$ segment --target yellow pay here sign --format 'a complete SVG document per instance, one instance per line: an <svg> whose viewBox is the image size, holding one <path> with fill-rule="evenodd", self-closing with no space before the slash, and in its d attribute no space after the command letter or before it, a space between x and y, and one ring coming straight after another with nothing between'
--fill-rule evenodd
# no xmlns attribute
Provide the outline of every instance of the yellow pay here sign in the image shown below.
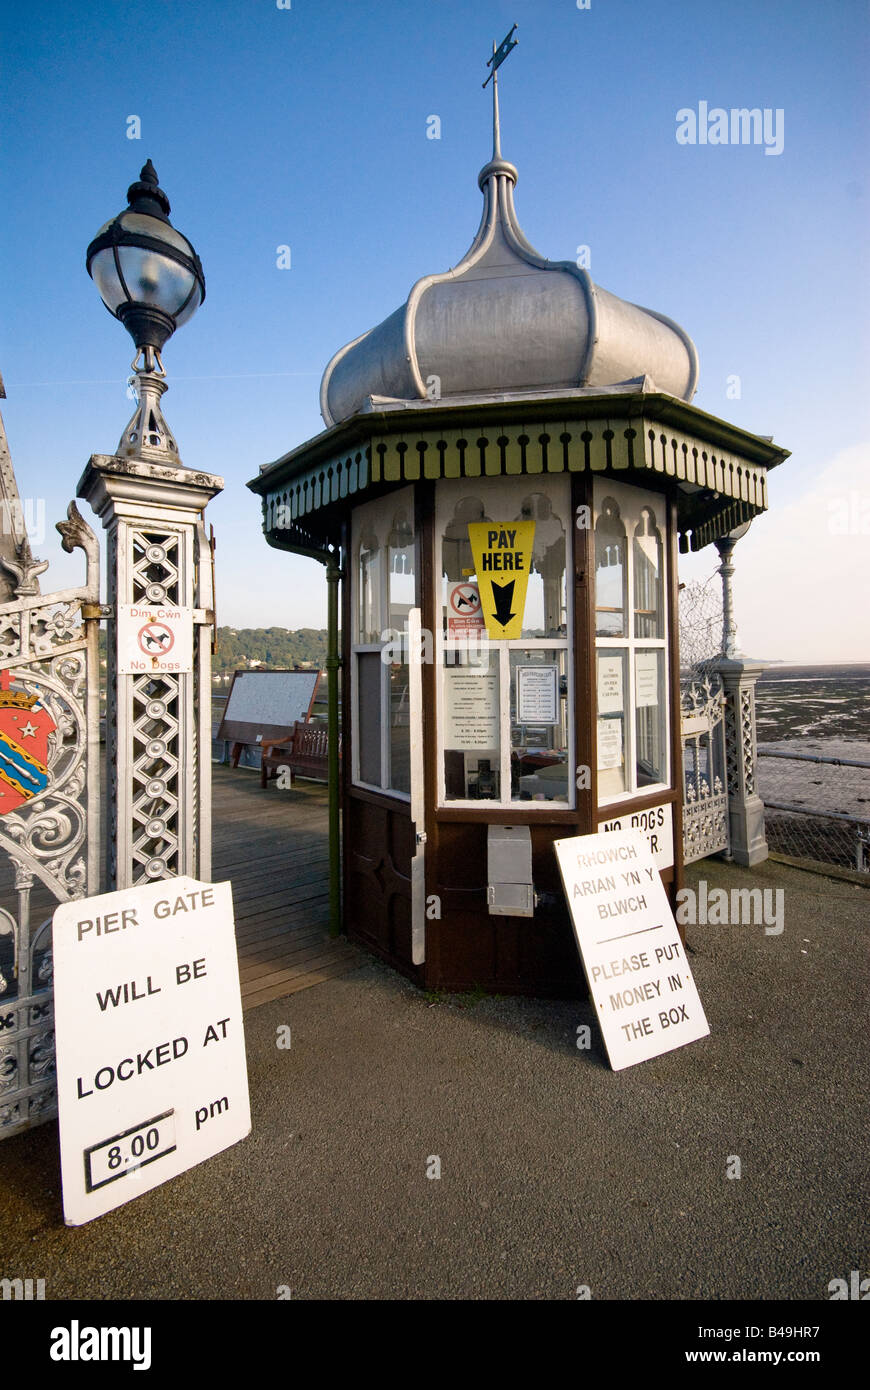
<svg viewBox="0 0 870 1390"><path fill-rule="evenodd" d="M513 639L521 637L529 573L532 559L535 525L534 521L505 523L487 522L469 523L468 527L483 615L490 639Z"/></svg>

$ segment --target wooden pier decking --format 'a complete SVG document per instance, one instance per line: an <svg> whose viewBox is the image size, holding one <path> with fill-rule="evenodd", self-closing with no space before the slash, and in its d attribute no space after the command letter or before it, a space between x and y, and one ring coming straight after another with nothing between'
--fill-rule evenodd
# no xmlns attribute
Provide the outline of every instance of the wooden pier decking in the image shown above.
<svg viewBox="0 0 870 1390"><path fill-rule="evenodd" d="M212 880L232 882L243 1007L247 1009L309 987L355 968L368 958L344 937L329 937L327 788L324 784L296 779L293 789L260 788L259 772L214 764L213 769L213 841ZM33 930L53 914L57 901L37 879L32 890L31 907ZM0 857L0 904L14 914L16 901L13 868L6 854ZM13 979L13 936L0 930L0 978ZM101 841L105 847L105 814Z"/></svg>
<svg viewBox="0 0 870 1390"><path fill-rule="evenodd" d="M290 994L352 970L365 960L363 953L343 939L329 936L327 789L323 784L296 779L293 789L261 789L259 772L213 765L213 880L232 882L243 1008L247 1009Z"/></svg>

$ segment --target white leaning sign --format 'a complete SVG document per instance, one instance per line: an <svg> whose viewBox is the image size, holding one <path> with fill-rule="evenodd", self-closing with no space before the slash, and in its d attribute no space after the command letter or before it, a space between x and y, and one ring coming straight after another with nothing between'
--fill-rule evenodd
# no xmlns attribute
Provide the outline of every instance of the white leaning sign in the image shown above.
<svg viewBox="0 0 870 1390"><path fill-rule="evenodd" d="M556 841L554 845L586 977L612 1069L619 1070L709 1035L709 1028L656 863L646 839L638 830L606 832Z"/></svg>
<svg viewBox="0 0 870 1390"><path fill-rule="evenodd" d="M108 1212L241 1140L250 1132L250 1112L231 884L203 884L182 876L65 904L54 912L53 929L56 1052L63 1202L66 1224L79 1225Z"/></svg>

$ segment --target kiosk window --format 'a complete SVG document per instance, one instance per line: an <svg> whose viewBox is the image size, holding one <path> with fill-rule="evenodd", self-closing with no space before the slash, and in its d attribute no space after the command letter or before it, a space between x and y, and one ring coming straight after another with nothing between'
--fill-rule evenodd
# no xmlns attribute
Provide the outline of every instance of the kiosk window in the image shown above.
<svg viewBox="0 0 870 1390"><path fill-rule="evenodd" d="M625 528L620 518L619 507L611 496L603 498L595 529L596 598L596 633L600 636L623 637L627 634L625 620L627 576Z"/></svg>
<svg viewBox="0 0 870 1390"><path fill-rule="evenodd" d="M627 791L625 753L625 703L627 686L625 652L618 649L600 647L596 653L598 774L599 798L604 800Z"/></svg>
<svg viewBox="0 0 870 1390"><path fill-rule="evenodd" d="M353 774L355 783L407 797L410 792L410 728L407 629L408 612L415 604L415 544L412 489L405 489L356 509L353 521L353 569L355 630L352 644Z"/></svg>
<svg viewBox="0 0 870 1390"><path fill-rule="evenodd" d="M660 495L605 479L595 479L593 492L595 517L597 721L599 804L669 784L669 766L664 537L665 531L664 503ZM628 595L631 599L631 619L628 615Z"/></svg>
<svg viewBox="0 0 870 1390"><path fill-rule="evenodd" d="M357 740L359 748L359 780L374 785L381 785L381 760L382 666L380 652L363 652L358 655L358 711Z"/></svg>
<svg viewBox="0 0 870 1390"><path fill-rule="evenodd" d="M380 641L382 604L382 559L377 536L370 526L362 534L358 548L358 640L362 643L375 643Z"/></svg>
<svg viewBox="0 0 870 1390"><path fill-rule="evenodd" d="M635 638L663 638L663 547L661 534L655 523L655 517L651 507L642 507L641 519L634 531L633 549Z"/></svg>
<svg viewBox="0 0 870 1390"><path fill-rule="evenodd" d="M567 651L564 647L521 649L512 646L509 651L511 679L510 713L511 721L511 796L513 801L558 802L569 804L570 767L566 756L568 747L567 724Z"/></svg>
<svg viewBox="0 0 870 1390"><path fill-rule="evenodd" d="M570 496L567 479L551 477L488 478L484 487L471 480L444 480L438 484L436 520L440 546L441 621L436 648L442 671L438 716L442 803L473 805L484 800L505 807L519 803L574 804L573 729L569 716L571 680L567 578ZM512 635L498 637L502 618Z"/></svg>

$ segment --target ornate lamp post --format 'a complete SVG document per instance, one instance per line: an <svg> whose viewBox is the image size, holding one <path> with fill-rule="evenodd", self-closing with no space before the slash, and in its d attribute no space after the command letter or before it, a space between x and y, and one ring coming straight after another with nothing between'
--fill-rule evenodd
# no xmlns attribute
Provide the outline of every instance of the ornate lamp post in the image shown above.
<svg viewBox="0 0 870 1390"><path fill-rule="evenodd" d="M737 659L738 652L738 643L736 623L734 617L733 594L731 581L734 573L732 554L738 540L744 537L752 522L747 521L714 542L719 553L721 562L718 572L722 579L723 611L722 655L729 660Z"/></svg>
<svg viewBox="0 0 870 1390"><path fill-rule="evenodd" d="M169 223L170 205L149 159L127 193L128 207L100 229L87 251L87 267L110 313L124 325L137 347L133 365L137 406L114 455L92 455L77 489L99 515L108 533L107 745L109 818L108 887L114 889L176 874L210 878L211 708L210 637L214 621L210 550L202 519L207 502L224 487L222 478L185 468L159 405L167 386L160 351L177 327L189 319L205 297L205 278L193 245ZM164 645L158 657L143 635L157 624Z"/></svg>
<svg viewBox="0 0 870 1390"><path fill-rule="evenodd" d="M160 411L160 399L167 388L160 352L175 329L190 319L205 297L205 282L200 260L191 243L169 223L170 202L159 186L157 174L149 158L127 193L128 208L102 227L87 249L86 268L98 287L106 308L125 325L137 349L132 365L138 405L118 445L118 457L138 457L180 463L177 445Z"/></svg>

